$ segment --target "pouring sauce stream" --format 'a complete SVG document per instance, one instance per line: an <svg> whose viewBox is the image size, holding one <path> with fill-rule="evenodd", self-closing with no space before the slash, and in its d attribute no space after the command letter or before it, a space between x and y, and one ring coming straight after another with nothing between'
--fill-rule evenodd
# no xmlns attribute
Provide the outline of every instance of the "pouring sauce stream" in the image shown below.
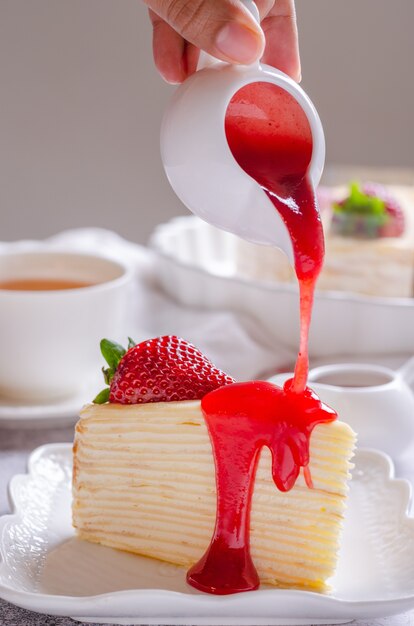
<svg viewBox="0 0 414 626"><path fill-rule="evenodd" d="M228 107L225 122L226 137L232 154L242 169L258 183L281 216L290 234L300 292L300 346L293 379L287 382L283 389L263 381L234 384L217 389L204 397L201 404L213 448L216 471L217 503L216 525L210 545L202 558L188 572L187 581L196 588L210 593L225 594L256 589L259 585L259 578L251 558L249 531L251 503L256 471L261 449L265 446L271 450L273 480L278 490L287 491L293 487L302 467L307 485L312 488L312 481L308 465L310 437L315 425L336 419L336 413L321 402L307 386L308 368L308 339L315 285L323 262L324 248L323 231L314 191L309 176L313 145L308 119L297 101L286 91L270 83L258 82L245 86L234 95Z"/></svg>

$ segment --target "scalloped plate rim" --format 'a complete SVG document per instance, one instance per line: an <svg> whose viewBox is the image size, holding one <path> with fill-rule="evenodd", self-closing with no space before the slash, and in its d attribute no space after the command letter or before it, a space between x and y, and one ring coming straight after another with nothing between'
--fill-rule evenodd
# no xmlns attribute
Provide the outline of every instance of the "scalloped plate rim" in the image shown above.
<svg viewBox="0 0 414 626"><path fill-rule="evenodd" d="M286 602L296 601L301 598L312 604L314 609L319 606L332 609L332 620L350 621L358 617L384 617L402 612L414 608L414 580L413 593L395 598L380 600L349 600L308 591L288 589L265 589L243 594L216 597L205 594L197 595L163 589L131 589L88 596L66 596L23 591L0 582L0 597L26 609L57 615L69 615L75 618L109 617L114 615L108 613L108 600L118 601L137 600L133 605L132 609L139 612L139 600L143 597L164 598L178 600L182 608L196 604L195 608L208 605L206 609L213 608L212 623L219 623L216 613L218 608L241 603L250 605L253 598L270 598L276 600L279 606ZM71 443L50 443L36 448L29 456L27 473L14 475L9 484L8 491L12 513L0 517L0 557L3 557L3 535L6 531L8 523L20 517L19 507L14 495L17 485L29 480L36 475L37 462L40 458L57 453L71 455ZM414 518L408 514L412 492L412 486L408 480L395 477L394 465L390 457L383 452L375 449L361 448L356 451L356 458L366 459L370 457L382 465L385 482L399 485L401 509L399 519L410 520L414 531ZM0 573L7 565L2 558L0 564ZM318 623L318 617L309 618L309 623ZM326 619L321 617L319 623L326 623ZM292 615L280 619L291 620ZM303 618L299 618L298 623L304 623ZM192 623L197 624L196 615ZM165 616L162 610L158 616Z"/></svg>

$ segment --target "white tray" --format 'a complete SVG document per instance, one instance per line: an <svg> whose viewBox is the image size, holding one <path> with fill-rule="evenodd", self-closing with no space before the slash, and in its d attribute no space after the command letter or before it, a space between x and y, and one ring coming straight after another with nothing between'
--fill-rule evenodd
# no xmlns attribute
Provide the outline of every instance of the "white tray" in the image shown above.
<svg viewBox="0 0 414 626"><path fill-rule="evenodd" d="M230 309L247 313L257 320L276 347L282 345L296 351L299 340L298 295L296 286L257 281L241 277L237 271L235 249L237 238L233 235L214 228L194 216L176 218L156 229L149 243L158 254L157 275L162 288L173 298L188 306L216 309ZM343 355L388 355L392 354L411 355L414 351L414 298L379 298L342 292L319 292L316 297L310 336L310 353L313 358Z"/></svg>
<svg viewBox="0 0 414 626"><path fill-rule="evenodd" d="M329 595L294 590L268 589L230 596L218 597L200 593L185 584L185 569L81 541L76 538L71 523L71 446L66 443L40 447L30 457L28 474L16 476L10 484L10 498L14 513L0 519L0 597L27 609L54 615L71 616L80 621L125 624L259 625L344 623L357 618L384 617L414 608L414 519L407 516L410 489L408 482L393 479L391 461L384 454L374 451L357 451L338 570L332 583L334 591Z"/></svg>

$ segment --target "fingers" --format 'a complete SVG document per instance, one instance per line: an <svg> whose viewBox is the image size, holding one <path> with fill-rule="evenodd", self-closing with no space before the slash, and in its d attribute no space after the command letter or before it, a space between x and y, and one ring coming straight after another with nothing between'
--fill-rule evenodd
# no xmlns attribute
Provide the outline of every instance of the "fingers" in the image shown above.
<svg viewBox="0 0 414 626"><path fill-rule="evenodd" d="M276 0L255 0L255 3L258 9L260 17L260 20L263 21L264 19L270 12L274 7L275 3Z"/></svg>
<svg viewBox="0 0 414 626"><path fill-rule="evenodd" d="M299 82L301 79L301 70L295 8L294 5L294 0L276 0L273 7L262 22L262 26L266 39L266 45L263 57L264 62L277 68L283 71Z"/></svg>
<svg viewBox="0 0 414 626"><path fill-rule="evenodd" d="M196 71L200 55L200 49L190 43L186 42L184 57L184 65L186 72L186 76L190 76L192 74Z"/></svg>
<svg viewBox="0 0 414 626"><path fill-rule="evenodd" d="M171 84L175 84L183 82L187 75L185 64L185 42L181 36L170 26L150 9L149 13L153 28L153 52L155 64L158 70L165 80Z"/></svg>
<svg viewBox="0 0 414 626"><path fill-rule="evenodd" d="M171 77L169 63L166 59L170 53L175 60L178 54L182 62L185 40L197 48L202 49L216 57L225 61L247 64L252 62L261 56L264 48L264 37L262 31L248 11L238 0L144 0L152 11L152 18L158 33L154 35L154 51L157 67L162 66ZM171 75L175 79L180 75L181 67L179 72ZM171 30L182 38L172 37ZM167 43L162 43L162 37L167 37ZM162 20L158 22L154 14Z"/></svg>
<svg viewBox="0 0 414 626"><path fill-rule="evenodd" d="M153 11L149 10L150 17L153 27L153 52L155 64L158 70L165 80L172 84L177 84L182 82L190 75L196 71L200 52L198 48L187 42L170 26L163 20L156 15Z"/></svg>
<svg viewBox="0 0 414 626"><path fill-rule="evenodd" d="M200 48L221 59L233 62L247 63L258 58L263 47L262 33L248 12L235 0L143 0L151 7L150 14L154 29L153 38L153 45L155 64L162 75L169 83L180 83L196 70ZM280 69L296 80L301 81L301 72L294 0L256 0L262 21L262 26L266 39L263 61Z"/></svg>

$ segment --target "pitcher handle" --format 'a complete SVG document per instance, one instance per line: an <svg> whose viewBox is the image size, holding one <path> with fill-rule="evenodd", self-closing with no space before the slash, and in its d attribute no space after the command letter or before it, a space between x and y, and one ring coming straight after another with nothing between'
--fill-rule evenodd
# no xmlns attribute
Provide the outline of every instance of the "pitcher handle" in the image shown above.
<svg viewBox="0 0 414 626"><path fill-rule="evenodd" d="M410 387L414 380L414 355L406 362L397 371L398 376L404 380Z"/></svg>

